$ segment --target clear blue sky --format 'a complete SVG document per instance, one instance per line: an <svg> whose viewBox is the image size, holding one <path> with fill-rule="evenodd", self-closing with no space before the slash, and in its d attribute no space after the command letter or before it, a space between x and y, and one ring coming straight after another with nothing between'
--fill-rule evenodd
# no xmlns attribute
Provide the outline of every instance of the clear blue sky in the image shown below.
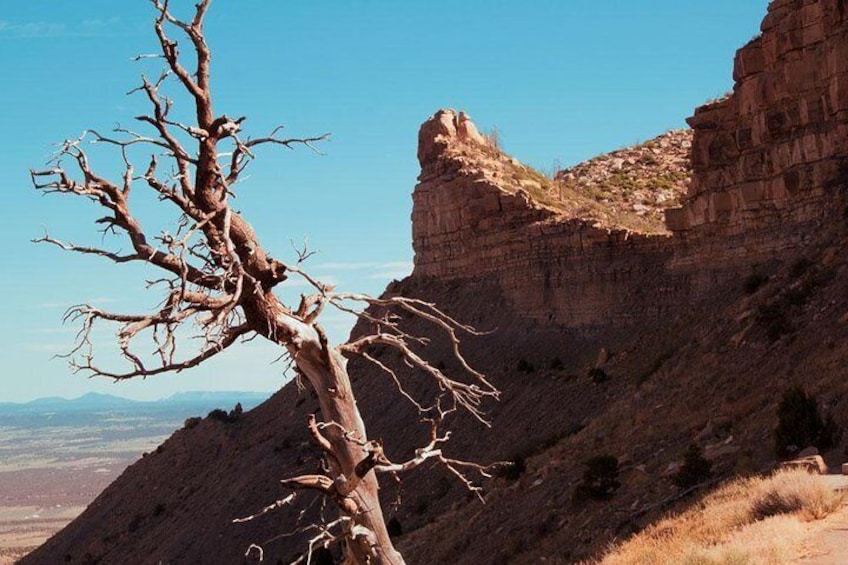
<svg viewBox="0 0 848 565"><path fill-rule="evenodd" d="M250 116L245 129L257 135L282 122L291 136L333 132L322 157L306 151L265 151L240 189L238 204L274 255L287 256L290 239L307 239L321 254L312 260L314 272L337 282L341 288L379 293L391 278L404 276L411 268L410 220L411 194L417 177L416 146L418 125L441 106L467 110L483 131L497 126L505 149L521 160L545 171L557 161L565 165L681 127L696 105L730 90L733 53L757 32L767 0L551 0L305 1L216 0L208 19L207 36L214 53L214 85L218 112ZM156 398L180 390L213 389L275 390L284 380L273 349L259 344L232 351L222 359L196 371L121 384L72 376L63 361L49 358L70 348L74 329L60 324L64 307L86 301L116 310L139 311L160 299L142 288L147 272L28 243L48 226L52 235L79 243L99 244L94 207L67 197L37 195L30 187L27 169L44 164L53 143L91 128L106 130L146 110L140 97L125 97L143 70L155 75L155 62L131 63L132 56L156 51L151 27L152 7L145 0L85 0L81 2L32 1L8 3L0 17L0 60L4 74L0 98L4 125L0 151L0 231L5 251L0 288L0 351L2 382L0 401L19 401L47 395L75 396L93 390L139 398ZM108 331L97 334L105 363L113 343ZM327 322L337 340L345 336L345 321L337 317ZM97 161L104 172L117 171L114 160L105 155ZM144 218L157 219L157 207L139 202ZM172 0L178 13L192 6L189 0Z"/></svg>

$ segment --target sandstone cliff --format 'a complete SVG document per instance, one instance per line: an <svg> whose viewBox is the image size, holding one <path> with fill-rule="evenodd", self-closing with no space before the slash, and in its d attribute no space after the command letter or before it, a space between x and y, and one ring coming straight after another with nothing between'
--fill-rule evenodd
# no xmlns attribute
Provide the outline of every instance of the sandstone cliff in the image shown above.
<svg viewBox="0 0 848 565"><path fill-rule="evenodd" d="M422 171L413 195L413 245L415 252L414 276L453 279L496 278L513 309L530 318L575 327L593 327L621 321L633 321L647 314L656 317L685 297L687 289L670 276L667 283L655 284L673 253L670 235L652 236L624 228L641 209L615 215L615 221L591 211L602 204L601 198L582 189L553 183L499 151L482 137L467 137L464 130L477 131L464 114L442 109L422 126L419 136L419 155ZM597 183L615 190L614 182ZM670 189L664 185L655 192L663 194ZM570 191L560 199L560 188ZM641 194L655 194L646 188Z"/></svg>
<svg viewBox="0 0 848 565"><path fill-rule="evenodd" d="M762 33L737 52L735 63L733 92L724 99L697 109L689 122L695 132L693 155L694 174L684 207L669 213L669 224L674 231L683 234L693 231L719 235L729 235L766 229L778 222L801 223L819 218L834 188L834 180L844 173L848 148L848 39L845 32L848 15L843 0L774 0L761 27Z"/></svg>
<svg viewBox="0 0 848 565"><path fill-rule="evenodd" d="M837 200L846 172L848 121L848 40L845 35L847 11L843 0L794 1L774 0L761 27L763 32L736 53L733 91L723 99L697 109L689 122L695 132L693 151L693 178L682 208L668 211L668 226L690 251L677 257L678 266L685 268L711 260L738 266L765 261L777 254L802 250L820 226L822 219Z"/></svg>
<svg viewBox="0 0 848 565"><path fill-rule="evenodd" d="M512 161L481 140L469 142L458 128L444 125L460 118L443 110L422 127L419 140L422 175L414 194L413 243L416 253L416 275L449 278L496 277L514 308L533 318L589 328L612 320L618 323L665 315L681 304L710 295L721 281L744 276L778 256L800 252L813 238L837 200L848 168L848 47L845 4L839 0L795 1L772 1L760 35L740 49L736 57L733 92L722 99L697 109L692 119L691 182L685 187L686 168L662 169L669 159L667 150L640 171L641 185L609 174L598 175L588 164L558 174L558 187L515 184L509 172ZM644 194L645 179L672 181L672 187L687 188L680 207L673 208L677 194L656 192L666 206L638 208L639 212L656 214L665 208L667 231L605 217L586 204L577 216L560 193L564 188L604 201L603 195L617 191L630 194L618 200L652 200ZM636 164L638 159L611 156L605 160L618 168Z"/></svg>

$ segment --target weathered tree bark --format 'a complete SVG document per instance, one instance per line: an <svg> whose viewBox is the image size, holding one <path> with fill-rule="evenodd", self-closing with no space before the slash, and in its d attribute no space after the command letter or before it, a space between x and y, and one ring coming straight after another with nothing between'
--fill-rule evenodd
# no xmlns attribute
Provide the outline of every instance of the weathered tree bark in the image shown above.
<svg viewBox="0 0 848 565"><path fill-rule="evenodd" d="M388 533L379 499L379 489L375 473L370 471L361 477L357 476L357 467L365 457L360 447L346 439L340 429L334 427L325 434L335 457L330 457L330 469L336 480L332 487L336 492L329 493L332 498L343 497L340 507L349 504L347 511L354 521L347 529L349 556L351 561L358 564L403 564L404 560L394 547ZM307 341L294 359L315 390L324 391L318 395L322 417L361 438L368 438L365 427L355 401L346 369L347 360L337 353L324 351L319 342ZM349 483L358 483L348 495L338 492L344 482Z"/></svg>
<svg viewBox="0 0 848 565"><path fill-rule="evenodd" d="M477 495L479 491L464 472L486 474L487 467L445 457L440 447L451 435L440 430L446 415L463 408L485 424L480 402L499 394L483 375L471 368L460 353L458 333L477 333L427 302L401 297L376 299L365 295L340 293L310 276L300 265L311 255L305 248L290 265L268 255L250 224L228 204L237 182L259 146L309 146L328 137L277 138L278 127L265 137L242 140L239 136L244 118L215 117L210 86L210 52L203 33L203 19L212 0L199 0L192 21L183 21L170 14L168 0L150 0L156 9L155 30L167 68L155 83L144 77L138 90L150 101L151 114L135 118L155 131L151 137L118 127L114 139L90 130L79 139L66 141L47 170L30 172L38 190L81 196L104 208L107 215L97 220L105 233L125 234L133 251L124 255L104 249L62 242L47 235L37 240L73 252L101 257L117 263L143 262L163 270L165 278L151 283L165 286L165 299L159 311L145 314L115 314L87 305L72 308L65 318L83 322L77 345L69 355L74 370L118 380L182 371L196 366L246 338L258 335L280 346L316 392L323 420L309 419L309 431L326 458L326 473L284 479L290 488L318 490L337 505L341 517L333 523L316 526L307 557L315 544L342 544L348 564L403 564L388 535L379 499L377 473L403 473L430 459L443 465ZM394 464L385 457L380 442L369 441L347 372L347 359L353 355L367 359L393 379L401 395L431 424L430 442L406 462ZM180 213L176 231L150 238L130 208L132 184L139 179ZM449 339L467 380L450 377L416 351L429 342L424 338L408 334L401 326L398 312L427 322ZM433 381L441 394L426 407L406 392L392 367L368 353L374 347L391 348L404 363ZM354 315L369 324L373 332L336 348L330 345L318 319L326 305ZM99 321L119 323L118 346L130 370L106 370L94 364L90 329ZM126 169L119 183L100 176L91 167L82 143L87 134L93 142L119 147ZM195 102L196 125L181 124L168 116L173 102L159 92L171 75ZM188 322L199 326L205 345L187 359L177 360L177 329ZM280 301L273 288L291 276L301 276L312 289L295 308ZM191 74L180 62L178 43L167 36L166 25L178 28L189 38L196 56L196 70ZM154 362L133 349L133 339L148 334L156 346ZM144 173L136 177L131 157L132 151L155 150ZM163 179L158 163L162 151L173 163L173 172ZM74 180L64 169L63 161L71 160L82 179ZM293 499L289 497L264 509L277 509ZM185 140L195 145L193 152L186 149Z"/></svg>

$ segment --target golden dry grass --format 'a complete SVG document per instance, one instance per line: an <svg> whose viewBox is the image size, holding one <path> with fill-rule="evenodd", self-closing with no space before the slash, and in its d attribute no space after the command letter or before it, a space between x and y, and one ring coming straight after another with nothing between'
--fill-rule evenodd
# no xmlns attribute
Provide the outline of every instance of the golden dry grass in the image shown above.
<svg viewBox="0 0 848 565"><path fill-rule="evenodd" d="M682 514L665 519L612 549L599 561L603 565L661 565L672 563L687 565L747 565L791 563L797 556L806 534L805 522L821 519L838 509L843 501L842 495L835 492L818 477L799 470L788 470L763 478L738 479L720 488Z"/></svg>
<svg viewBox="0 0 848 565"><path fill-rule="evenodd" d="M842 501L842 496L834 491L817 476L801 471L785 471L776 474L770 479L758 484L752 496L751 507L752 516L763 518L780 514L798 513L805 520L817 520L822 519L838 509Z"/></svg>

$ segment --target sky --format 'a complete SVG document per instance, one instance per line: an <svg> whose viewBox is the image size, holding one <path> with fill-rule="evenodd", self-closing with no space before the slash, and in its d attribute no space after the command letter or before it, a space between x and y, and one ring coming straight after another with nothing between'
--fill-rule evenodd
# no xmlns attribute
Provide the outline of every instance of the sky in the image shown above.
<svg viewBox="0 0 848 565"><path fill-rule="evenodd" d="M246 117L245 132L261 136L282 123L289 137L333 134L319 155L308 150L263 150L239 189L236 206L253 225L270 254L292 260L292 241L319 252L308 263L310 271L341 289L379 294L388 282L412 271L411 196L419 170L416 158L417 127L440 107L466 110L484 133L496 128L505 151L544 172L653 137L671 128L682 128L695 107L732 89L732 55L758 31L768 0L440 0L391 2L375 0L215 0L207 17L206 36L213 52L213 87L217 112ZM85 302L124 313L143 313L162 298L144 286L152 271L71 254L29 241L44 234L76 243L127 249L124 242L97 233L95 205L65 196L40 194L32 189L27 171L42 167L62 139L75 138L88 128L108 131L117 124L138 129L132 118L148 110L141 96L125 94L140 83L141 73L157 77L161 60L131 61L136 55L156 52L152 5L144 0L85 0L78 2L32 1L8 3L0 14L0 62L3 72L0 102L4 126L0 144L0 234L6 251L0 277L0 400L17 402L45 396L72 397L94 391L148 400L187 390L277 390L287 379L273 346L256 341L233 349L202 367L182 373L120 383L73 374L58 355L72 348L77 327L61 323L66 307ZM167 227L171 212L140 191L134 206L147 224ZM116 363L113 327L94 333L96 350L103 364ZM95 149L91 159L101 174L119 178L118 156ZM332 340L344 341L350 321L332 313L325 321ZM171 0L176 14L189 14L193 1Z"/></svg>

